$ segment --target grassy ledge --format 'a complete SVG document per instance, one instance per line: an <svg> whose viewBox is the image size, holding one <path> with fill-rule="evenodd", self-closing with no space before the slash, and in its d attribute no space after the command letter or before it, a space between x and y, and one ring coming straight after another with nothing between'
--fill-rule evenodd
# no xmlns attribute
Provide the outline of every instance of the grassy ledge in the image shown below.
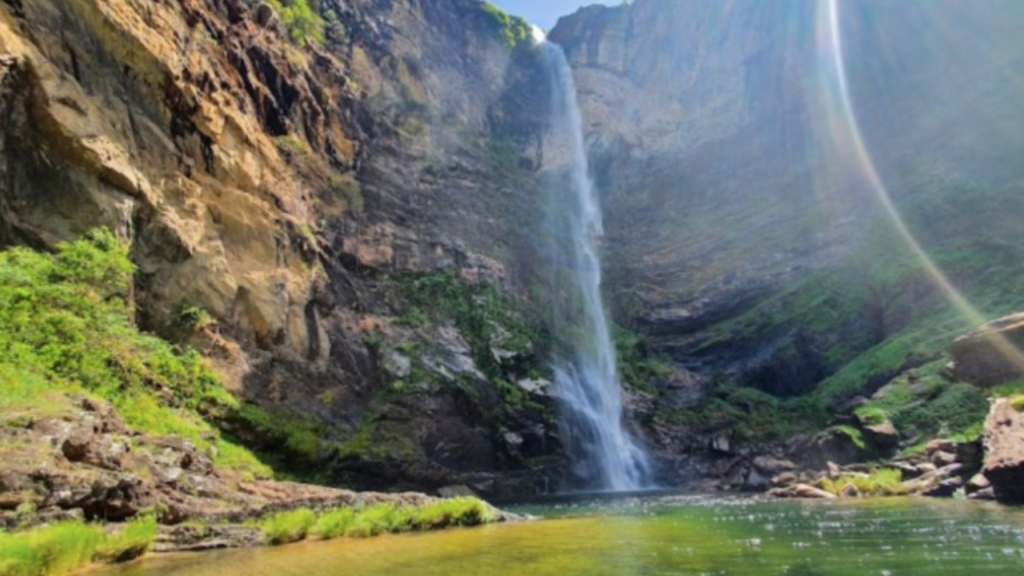
<svg viewBox="0 0 1024 576"><path fill-rule="evenodd" d="M501 517L483 501L473 498L456 498L419 506L404 506L391 503L383 503L359 509L343 508L318 514L308 508L276 514L265 519L260 525L266 544L281 545L313 538L320 540L328 540L344 537L363 538L372 537L387 533L403 533L413 531L426 531L458 526L469 527L497 522Z"/></svg>
<svg viewBox="0 0 1024 576"><path fill-rule="evenodd" d="M156 518L149 517L136 520L127 524L118 532L105 532L101 527L76 521L61 523L26 533L8 534L0 532L0 576L56 576L69 573L96 562L110 563L127 561L140 557L147 551L157 535Z"/></svg>

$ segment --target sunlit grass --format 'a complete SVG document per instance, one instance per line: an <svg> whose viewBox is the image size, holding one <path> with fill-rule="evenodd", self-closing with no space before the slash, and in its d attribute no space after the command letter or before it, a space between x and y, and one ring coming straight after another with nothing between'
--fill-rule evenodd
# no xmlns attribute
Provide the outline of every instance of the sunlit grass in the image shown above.
<svg viewBox="0 0 1024 576"><path fill-rule="evenodd" d="M320 514L308 509L276 514L264 520L260 525L267 542L273 545L285 544L300 541L309 537L326 540L342 537L367 538L389 533L402 533L410 531L424 531L459 526L468 527L497 522L500 518L496 512L481 500L474 498L456 498L419 506L405 506L393 503L382 503L359 509L345 508L327 511Z"/></svg>
<svg viewBox="0 0 1024 576"><path fill-rule="evenodd" d="M263 521L262 530L267 542L272 545L281 545L304 540L317 522L316 513L308 509L300 509L295 511L276 514Z"/></svg>
<svg viewBox="0 0 1024 576"><path fill-rule="evenodd" d="M145 553L157 536L157 524L154 518L145 518L130 523L119 533L108 535L99 527L75 521L61 523L28 532L12 534L0 533L0 576L58 576L76 571L94 562L121 562L137 558Z"/></svg>

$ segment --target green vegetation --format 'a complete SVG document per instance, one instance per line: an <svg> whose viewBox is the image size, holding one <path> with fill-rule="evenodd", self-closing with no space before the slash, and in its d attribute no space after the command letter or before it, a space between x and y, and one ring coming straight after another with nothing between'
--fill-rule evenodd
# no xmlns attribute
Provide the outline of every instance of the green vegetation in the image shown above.
<svg viewBox="0 0 1024 576"><path fill-rule="evenodd" d="M136 558L144 554L157 535L156 519L146 518L128 524L120 534L106 535L100 527L79 522L65 522L30 532L13 534L0 532L0 573L4 576L57 576L75 571L93 562L122 562Z"/></svg>
<svg viewBox="0 0 1024 576"><path fill-rule="evenodd" d="M448 320L453 321L470 345L474 361L509 406L521 406L527 401L526 393L509 380L529 374L539 351L548 350L548 339L541 328L543 322L520 303L503 294L499 287L486 284L472 284L458 277L454 271L446 271L430 275L397 278L394 285L400 296L407 304L400 322L410 326L424 326L430 318L439 323Z"/></svg>
<svg viewBox="0 0 1024 576"><path fill-rule="evenodd" d="M312 510L304 509L273 515L262 522L261 527L268 543L277 545L295 542L311 537L326 540L342 537L366 538L388 533L402 533L412 530L423 531L456 526L474 526L496 522L499 518L486 504L475 498L455 498L421 506L401 506L390 503L383 503L359 509L343 508L324 512L319 517Z"/></svg>
<svg viewBox="0 0 1024 576"><path fill-rule="evenodd" d="M855 413L866 424L865 418L890 420L904 438L919 438L923 439L961 435L969 440L977 438L989 408L987 392L971 385L950 380L945 371L945 359L933 362L911 371L895 380L874 399Z"/></svg>
<svg viewBox="0 0 1024 576"><path fill-rule="evenodd" d="M120 533L107 536L97 548L94 560L106 562L124 562L140 557L145 553L156 538L158 531L156 517L148 516L129 522Z"/></svg>
<svg viewBox="0 0 1024 576"><path fill-rule="evenodd" d="M78 241L60 245L56 254L43 254L19 247L0 253L0 395L1 423L50 416L69 408L66 394L85 395L111 402L128 425L142 433L183 437L208 453L217 453L217 465L266 478L272 471L250 453L222 437L217 429L198 415L203 414L214 421L240 408L236 400L223 388L197 352L180 350L157 338L140 333L132 323L131 295L133 269L126 250L109 231L93 231Z"/></svg>
<svg viewBox="0 0 1024 576"><path fill-rule="evenodd" d="M355 513L352 509L344 508L323 514L310 531L310 535L318 539L327 540L338 538L345 536L348 532L356 517Z"/></svg>
<svg viewBox="0 0 1024 576"><path fill-rule="evenodd" d="M302 509L294 511L272 515L263 521L261 527L267 542L273 545L281 545L304 540L317 522L317 516L312 510Z"/></svg>
<svg viewBox="0 0 1024 576"><path fill-rule="evenodd" d="M843 476L835 480L827 479L823 481L822 489L833 494L839 495L850 486L854 486L859 494L866 496L894 496L903 494L900 488L902 481L902 475L899 470L889 469L882 469L865 476Z"/></svg>
<svg viewBox="0 0 1024 576"><path fill-rule="evenodd" d="M838 425L832 427L831 430L838 433L846 436L859 450L865 450L867 446L862 433L860 430L854 427L846 425Z"/></svg>
<svg viewBox="0 0 1024 576"><path fill-rule="evenodd" d="M1011 406L1019 412L1024 412L1024 395L1020 396L1016 396L1010 399Z"/></svg>
<svg viewBox="0 0 1024 576"><path fill-rule="evenodd" d="M321 17L310 5L309 0L266 0L279 16L291 40L300 46L305 47L322 45L325 39L325 24Z"/></svg>
<svg viewBox="0 0 1024 576"><path fill-rule="evenodd" d="M633 390L657 394L656 383L670 376L674 370L669 359L652 355L648 349L642 336L629 331L619 326L613 326L613 332L614 344L616 349L619 371L624 385Z"/></svg>
<svg viewBox="0 0 1024 576"><path fill-rule="evenodd" d="M530 41L532 37L532 29L529 22L519 17L511 16L499 8L485 1L481 6L485 19L486 26L495 33L499 35L510 48L515 48Z"/></svg>
<svg viewBox="0 0 1024 576"><path fill-rule="evenodd" d="M733 438L746 441L769 442L782 440L794 435L822 430L828 423L830 416L826 407L812 397L801 397L784 400L752 388L722 386L713 391L701 404L691 409L680 411L661 410L657 416L666 422L693 427L705 431L728 430Z"/></svg>

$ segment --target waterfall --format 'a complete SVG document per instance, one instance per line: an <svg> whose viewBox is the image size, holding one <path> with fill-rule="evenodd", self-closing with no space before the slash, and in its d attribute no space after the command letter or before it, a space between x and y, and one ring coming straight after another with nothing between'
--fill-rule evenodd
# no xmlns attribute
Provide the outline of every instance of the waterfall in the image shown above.
<svg viewBox="0 0 1024 576"><path fill-rule="evenodd" d="M558 349L554 367L556 393L561 405L561 431L574 480L588 489L607 491L639 490L648 484L649 467L645 453L624 428L622 398L615 351L601 295L602 274L599 245L603 232L601 208L590 177L574 78L563 50L555 44L541 40L540 46L550 77L552 96L549 131L545 148L548 201L546 225L550 240L551 291L554 302L552 320Z"/></svg>

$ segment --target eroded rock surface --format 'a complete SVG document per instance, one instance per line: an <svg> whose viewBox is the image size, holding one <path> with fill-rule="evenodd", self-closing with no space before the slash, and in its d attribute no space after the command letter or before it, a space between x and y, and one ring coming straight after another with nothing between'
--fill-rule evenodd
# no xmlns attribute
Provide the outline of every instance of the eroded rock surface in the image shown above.
<svg viewBox="0 0 1024 576"><path fill-rule="evenodd" d="M984 470L984 477L991 486L995 496L1000 501L1019 504L1024 503L1024 414L1009 400L1003 399L995 403L985 425L984 443L985 447ZM983 483L978 486L982 489L989 487Z"/></svg>

